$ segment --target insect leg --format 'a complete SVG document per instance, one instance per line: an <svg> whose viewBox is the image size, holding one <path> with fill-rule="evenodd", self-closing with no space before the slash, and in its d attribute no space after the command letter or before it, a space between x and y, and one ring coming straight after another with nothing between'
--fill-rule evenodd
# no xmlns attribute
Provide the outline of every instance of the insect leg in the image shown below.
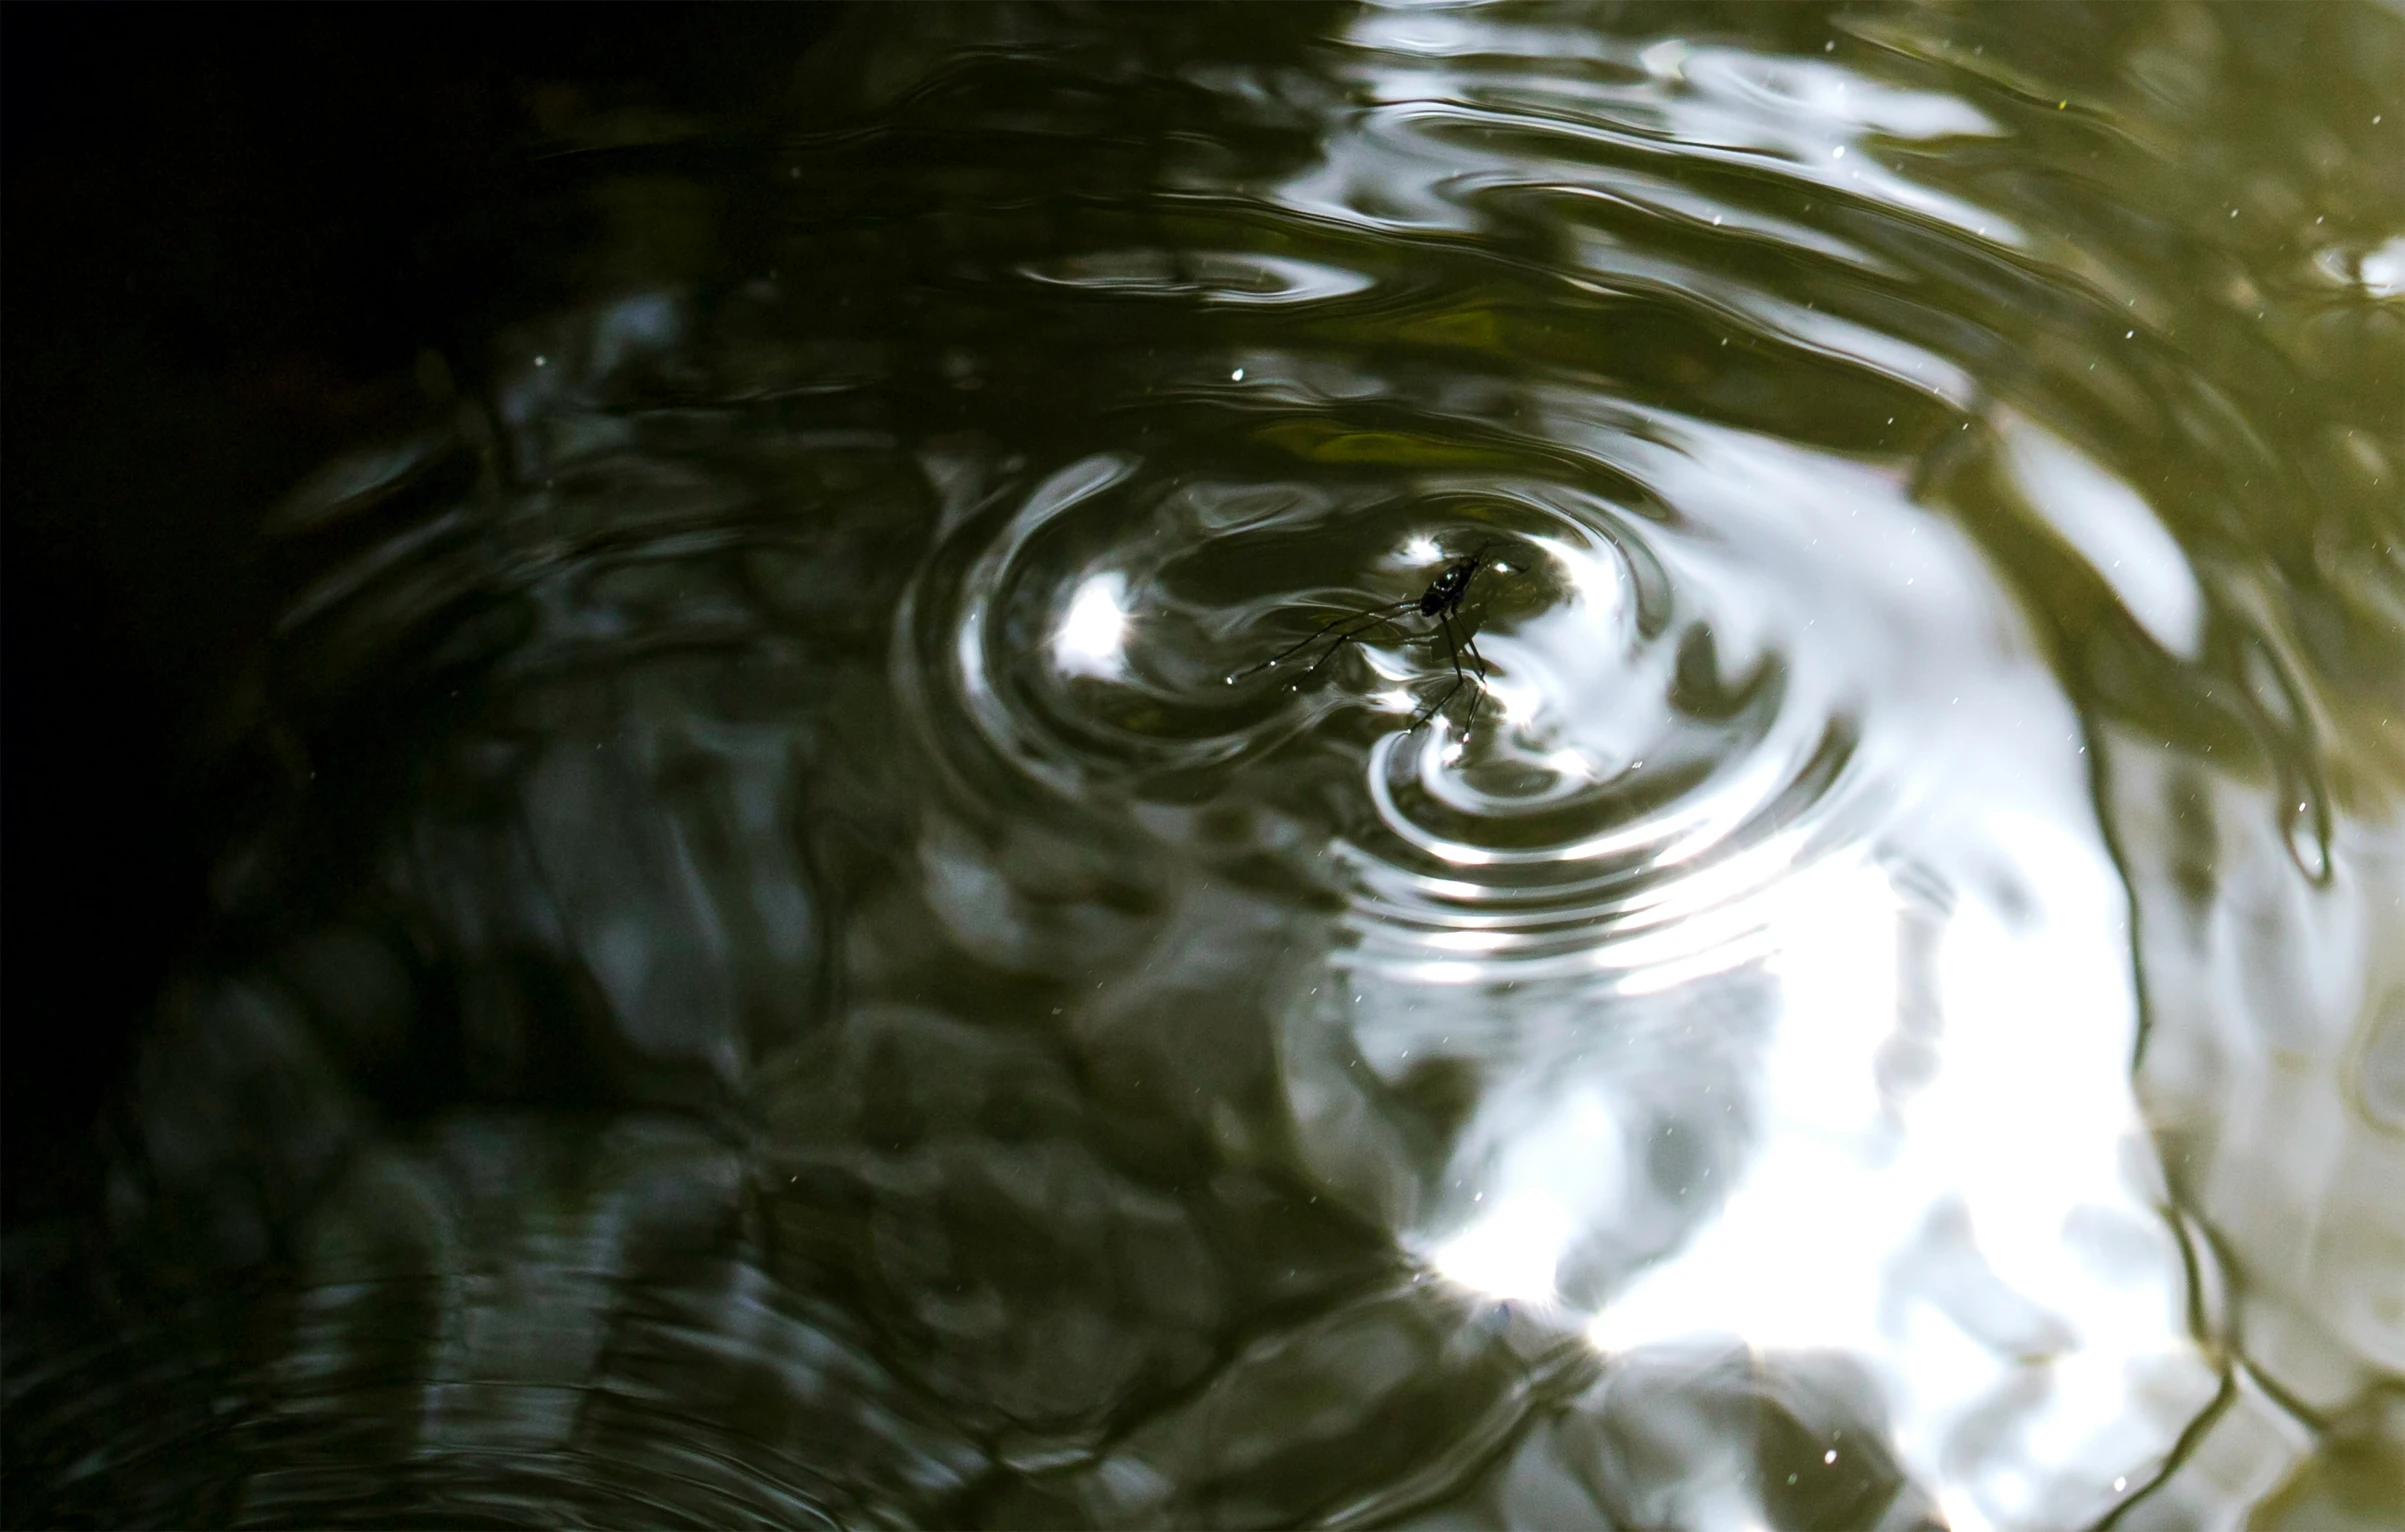
<svg viewBox="0 0 2405 1532"><path fill-rule="evenodd" d="M1343 622L1353 624L1336 636L1335 640L1310 668L1310 672L1315 672L1338 652L1346 643L1357 640L1364 634L1380 626L1392 626L1395 618L1384 609L1358 613ZM1400 603L1399 606L1407 606L1411 603Z"/></svg>
<svg viewBox="0 0 2405 1532"><path fill-rule="evenodd" d="M1468 727L1474 727L1478 713L1488 690L1489 666L1476 647L1474 637L1465 630L1462 636L1462 644L1476 668L1479 682L1477 695L1473 702Z"/></svg>
<svg viewBox="0 0 2405 1532"><path fill-rule="evenodd" d="M1331 646L1331 653L1344 642L1380 622L1391 621L1390 613L1398 613L1412 603L1400 602L1386 606L1366 609L1329 619L1322 623L1320 629L1269 659L1229 676L1231 682L1273 667L1327 637L1335 630L1357 622L1363 624L1361 629L1338 634L1336 644ZM1313 666L1314 671L1327 658L1324 654Z"/></svg>
<svg viewBox="0 0 2405 1532"><path fill-rule="evenodd" d="M1439 612L1436 632L1444 639L1455 678L1454 683L1434 702L1417 713L1406 732L1411 732L1441 712L1465 683L1466 678L1460 664L1459 653L1452 631L1449 613Z"/></svg>

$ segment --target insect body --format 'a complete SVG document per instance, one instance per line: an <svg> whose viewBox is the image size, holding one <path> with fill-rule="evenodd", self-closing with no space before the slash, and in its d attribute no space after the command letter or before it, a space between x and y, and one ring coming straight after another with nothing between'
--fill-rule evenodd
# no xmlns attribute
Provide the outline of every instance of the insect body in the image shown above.
<svg viewBox="0 0 2405 1532"><path fill-rule="evenodd" d="M1489 542L1447 564L1420 596L1363 609L1329 620L1315 633L1268 660L1228 678L1231 682L1276 666L1325 639L1331 642L1311 664L1306 673L1314 673L1348 643L1380 628L1390 629L1410 641L1443 640L1454 683L1433 701L1416 711L1408 730L1415 730L1442 711L1469 680L1462 658L1466 655L1481 684L1467 723L1474 725L1489 669L1469 633L1460 626L1460 610L1474 578L1486 565ZM1396 619L1412 615L1435 619L1431 630L1414 634L1400 626Z"/></svg>
<svg viewBox="0 0 2405 1532"><path fill-rule="evenodd" d="M1485 544L1480 549L1448 564L1417 601L1419 615L1446 618L1457 612L1472 579L1484 564Z"/></svg>

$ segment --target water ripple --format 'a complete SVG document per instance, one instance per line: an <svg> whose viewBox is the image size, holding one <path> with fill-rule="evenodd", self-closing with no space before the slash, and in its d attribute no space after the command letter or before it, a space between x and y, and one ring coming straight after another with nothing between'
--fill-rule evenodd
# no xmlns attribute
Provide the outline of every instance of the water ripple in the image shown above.
<svg viewBox="0 0 2405 1532"><path fill-rule="evenodd" d="M2369 173L2270 165L2224 208L2158 164L2222 20L2071 12L2107 69L1939 10L1851 20L1780 7L1706 38L1517 8L1261 12L1257 35L995 7L864 19L820 121L708 171L581 159L620 235L589 298L503 330L488 381L305 481L262 532L296 571L256 673L227 707L228 774L262 785L212 884L225 935L163 1001L112 1138L109 1209L29 1263L110 1283L155 1265L141 1323L77 1316L34 1367L11 1319L9 1503L55 1519L335 1521L372 1502L448 1518L918 1524L2095 1525L2145 1498L2170 1521L2341 1491L2296 1422L2344 1439L2395 1367L2394 1222L2373 1199L2397 1122L2396 805L2404 775L2393 410L2395 201ZM1486 558L1458 613L1492 672L1461 691L1447 636L1416 612L1265 670L1333 617L1408 604L1473 549ZM2318 119L2308 160L2372 158ZM96 1408L149 1379L155 1423ZM2276 1137L2328 1134L2308 1175Z"/></svg>

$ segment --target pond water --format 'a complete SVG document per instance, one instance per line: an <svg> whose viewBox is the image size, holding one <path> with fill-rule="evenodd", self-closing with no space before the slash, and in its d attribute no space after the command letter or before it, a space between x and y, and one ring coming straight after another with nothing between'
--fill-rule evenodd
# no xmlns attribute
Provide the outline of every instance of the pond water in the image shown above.
<svg viewBox="0 0 2405 1532"><path fill-rule="evenodd" d="M5 1425L12 1523L1973 1528L2397 1526L2405 1492L2405 19L2382 7L1292 7L1238 9L869 8L810 45L774 132L558 92L515 217L582 295L420 362L420 427L358 444L259 515L258 556L285 573L273 634L215 716L251 808L215 866L211 933L165 993L104 1134L110 1173L88 1220L13 1237ZM1346 612L1403 606L1476 551L1459 613L1406 613L1260 668Z"/></svg>

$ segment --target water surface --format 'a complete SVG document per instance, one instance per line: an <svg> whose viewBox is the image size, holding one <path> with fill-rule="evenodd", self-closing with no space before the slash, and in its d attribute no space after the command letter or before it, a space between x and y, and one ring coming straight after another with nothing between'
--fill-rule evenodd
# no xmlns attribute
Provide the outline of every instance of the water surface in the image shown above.
<svg viewBox="0 0 2405 1532"><path fill-rule="evenodd" d="M2391 1525L2405 1472L2405 556L2405 23L2377 7L1498 7L867 10L812 48L775 133L562 98L516 216L556 238L577 299L420 362L421 424L339 457L259 518L260 555L290 570L272 636L219 709L221 759L256 790L214 873L206 951L167 990L106 1135L105 1207L13 1239L8 1511L24 1523L2306 1527ZM1342 612L1408 599L1472 549L1488 554L1462 612L1492 675L1415 729L1455 672L1414 616L1331 658L1244 673Z"/></svg>

